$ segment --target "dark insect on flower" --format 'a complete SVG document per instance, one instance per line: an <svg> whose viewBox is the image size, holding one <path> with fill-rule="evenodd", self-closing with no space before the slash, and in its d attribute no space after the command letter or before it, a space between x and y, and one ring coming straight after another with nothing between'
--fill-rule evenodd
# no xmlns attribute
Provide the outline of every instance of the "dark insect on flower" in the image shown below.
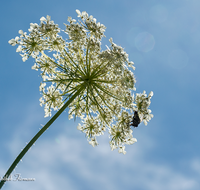
<svg viewBox="0 0 200 190"><path fill-rule="evenodd" d="M138 127L138 126L140 123L141 122L137 111L135 111L134 114L133 119L130 124L130 126Z"/></svg>

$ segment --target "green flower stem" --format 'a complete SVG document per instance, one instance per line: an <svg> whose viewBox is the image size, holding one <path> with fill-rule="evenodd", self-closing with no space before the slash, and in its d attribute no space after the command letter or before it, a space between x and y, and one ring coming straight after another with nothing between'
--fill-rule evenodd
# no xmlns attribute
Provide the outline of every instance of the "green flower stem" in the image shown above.
<svg viewBox="0 0 200 190"><path fill-rule="evenodd" d="M80 85L82 86L77 91L61 108L46 124L31 140L21 152L14 161L4 176L0 183L0 190L4 184L6 181L6 180L10 175L19 162L31 147L36 141L48 128L58 117L68 106L84 89L85 88L84 85Z"/></svg>

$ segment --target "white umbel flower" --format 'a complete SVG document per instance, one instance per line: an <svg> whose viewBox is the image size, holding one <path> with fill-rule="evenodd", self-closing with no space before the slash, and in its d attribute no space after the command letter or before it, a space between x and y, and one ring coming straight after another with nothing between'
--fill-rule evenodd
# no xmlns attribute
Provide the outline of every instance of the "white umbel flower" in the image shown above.
<svg viewBox="0 0 200 190"><path fill-rule="evenodd" d="M122 47L114 43L112 38L109 39L110 45L105 51L101 50L101 43L106 27L85 11L81 12L77 10L79 21L68 17L68 24L65 24L65 30L61 30L58 25L54 23L50 16L41 17L40 24L35 23L31 23L27 33L19 30L20 36L8 41L12 46L18 45L16 51L20 53L24 62L30 57L34 58L35 62L32 69L41 71L42 81L39 88L42 96L40 99L40 105L44 107L45 117L51 116L53 110L62 110L63 105L67 105L69 109L69 119L73 118L80 117L82 123L76 128L85 134L89 143L93 146L98 146L96 137L102 135L107 129L109 132L111 150L118 149L119 153L126 154L125 145L130 145L138 141L133 136L133 131L130 126L130 122L133 116L134 111L137 111L140 118L146 125L153 116L149 108L153 91L147 96L145 91L139 94L133 95L133 91L136 90L135 86L136 80L132 71L135 69L133 62L129 61L128 55ZM68 36L63 38L60 34L61 31Z"/></svg>

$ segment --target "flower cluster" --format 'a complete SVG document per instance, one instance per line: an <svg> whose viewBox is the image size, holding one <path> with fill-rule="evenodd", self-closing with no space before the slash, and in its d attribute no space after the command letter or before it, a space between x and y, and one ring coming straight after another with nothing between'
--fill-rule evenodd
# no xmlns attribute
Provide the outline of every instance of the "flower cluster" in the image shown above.
<svg viewBox="0 0 200 190"><path fill-rule="evenodd" d="M148 98L146 92L147 91L143 91L142 95L141 93L136 93L136 96L134 100L136 104L135 112L136 111L138 111L139 116L142 121L146 126L148 121L149 122L153 116L153 114L151 114L151 110L149 109L148 109L151 103L151 101L150 100L153 95L153 92L151 91L148 96Z"/></svg>
<svg viewBox="0 0 200 190"><path fill-rule="evenodd" d="M20 53L24 62L30 57L35 58L35 63L31 69L40 70L43 81L41 83L39 89L42 95L40 99L40 106L44 105L45 117L51 116L52 109L57 111L66 103L69 109L69 118L78 117L82 118L82 124L78 124L78 129L86 135L89 142L92 146L98 145L96 137L103 134L107 128L110 135L110 145L112 150L117 148L120 153L126 153L125 148L125 144L129 145L138 141L132 136L133 131L130 127L130 123L132 118L133 112L137 110L140 118L145 124L153 117L149 108L150 104L150 100L153 95L152 91L147 98L145 90L142 94L137 94L134 99L133 90L136 90L135 85L136 80L132 71L135 69L133 62L129 61L128 56L124 49L113 42L112 38L109 40L111 45L105 51L101 50L101 40L104 34L106 28L103 24L97 23L96 19L89 15L85 11L81 13L78 9L76 11L81 20L77 21L68 16L68 23L65 30L61 30L58 25L54 23L49 16L40 18L40 24L30 24L29 34L20 30L19 32L20 36L10 40L9 43L13 46L17 44L18 46L16 51ZM65 41L59 33L62 31L69 36Z"/></svg>

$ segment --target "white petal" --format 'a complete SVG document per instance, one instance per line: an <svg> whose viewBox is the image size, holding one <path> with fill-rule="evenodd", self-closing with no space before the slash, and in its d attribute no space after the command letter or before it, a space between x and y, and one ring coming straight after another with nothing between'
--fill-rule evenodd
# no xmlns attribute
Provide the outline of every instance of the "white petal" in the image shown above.
<svg viewBox="0 0 200 190"><path fill-rule="evenodd" d="M21 30L20 29L18 33L22 35L23 35L23 31Z"/></svg>
<svg viewBox="0 0 200 190"><path fill-rule="evenodd" d="M49 22L51 18L48 14L46 17Z"/></svg>
<svg viewBox="0 0 200 190"><path fill-rule="evenodd" d="M151 97L153 96L153 92L152 90L149 94L150 98Z"/></svg>
<svg viewBox="0 0 200 190"><path fill-rule="evenodd" d="M19 45L16 50L16 52L18 52L22 51L22 47L23 46Z"/></svg>
<svg viewBox="0 0 200 190"><path fill-rule="evenodd" d="M12 39L8 41L9 44L13 46L17 45L16 44L16 43L15 39Z"/></svg>
<svg viewBox="0 0 200 190"><path fill-rule="evenodd" d="M77 12L78 16L82 14L81 13L77 8L76 10L76 14Z"/></svg>
<svg viewBox="0 0 200 190"><path fill-rule="evenodd" d="M42 22L46 21L46 18L45 17L41 17L40 20Z"/></svg>

